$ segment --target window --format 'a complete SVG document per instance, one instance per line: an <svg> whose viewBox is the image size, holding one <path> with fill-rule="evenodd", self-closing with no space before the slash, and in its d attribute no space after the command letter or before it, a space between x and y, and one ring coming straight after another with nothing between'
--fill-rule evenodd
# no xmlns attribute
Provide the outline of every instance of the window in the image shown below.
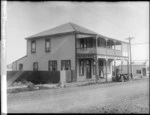
<svg viewBox="0 0 150 115"><path fill-rule="evenodd" d="M49 61L49 63L48 67L49 71L57 71L57 61Z"/></svg>
<svg viewBox="0 0 150 115"><path fill-rule="evenodd" d="M84 39L80 39L80 48L84 48Z"/></svg>
<svg viewBox="0 0 150 115"><path fill-rule="evenodd" d="M23 64L19 64L19 71L23 70Z"/></svg>
<svg viewBox="0 0 150 115"><path fill-rule="evenodd" d="M88 48L92 48L93 46L93 39L91 38L87 38L87 46Z"/></svg>
<svg viewBox="0 0 150 115"><path fill-rule="evenodd" d="M136 70L137 75L138 74L141 74L141 70Z"/></svg>
<svg viewBox="0 0 150 115"><path fill-rule="evenodd" d="M36 42L35 41L31 41L31 53L35 53L36 51Z"/></svg>
<svg viewBox="0 0 150 115"><path fill-rule="evenodd" d="M80 40L80 46L81 50L83 48L90 48L95 46L95 43L93 43L97 41L95 41L91 38L83 38L81 39Z"/></svg>
<svg viewBox="0 0 150 115"><path fill-rule="evenodd" d="M106 43L105 39L101 38L100 39L100 47L106 47Z"/></svg>
<svg viewBox="0 0 150 115"><path fill-rule="evenodd" d="M84 60L79 60L79 75L82 76L84 75Z"/></svg>
<svg viewBox="0 0 150 115"><path fill-rule="evenodd" d="M45 52L50 52L50 39L46 39L45 42Z"/></svg>
<svg viewBox="0 0 150 115"><path fill-rule="evenodd" d="M107 43L107 48L114 49L114 41L110 40L108 40Z"/></svg>
<svg viewBox="0 0 150 115"><path fill-rule="evenodd" d="M85 37L84 42L84 48L87 48L87 39Z"/></svg>
<svg viewBox="0 0 150 115"><path fill-rule="evenodd" d="M107 43L107 47L110 48L113 46L111 44L109 40Z"/></svg>
<svg viewBox="0 0 150 115"><path fill-rule="evenodd" d="M34 62L33 65L33 71L38 71L38 62Z"/></svg>
<svg viewBox="0 0 150 115"><path fill-rule="evenodd" d="M80 39L80 48L87 48L87 39L86 39L82 38L84 39Z"/></svg>
<svg viewBox="0 0 150 115"><path fill-rule="evenodd" d="M100 46L100 38L98 38L97 41L97 46Z"/></svg>
<svg viewBox="0 0 150 115"><path fill-rule="evenodd" d="M69 60L62 60L61 63L61 70L71 70L71 61Z"/></svg>

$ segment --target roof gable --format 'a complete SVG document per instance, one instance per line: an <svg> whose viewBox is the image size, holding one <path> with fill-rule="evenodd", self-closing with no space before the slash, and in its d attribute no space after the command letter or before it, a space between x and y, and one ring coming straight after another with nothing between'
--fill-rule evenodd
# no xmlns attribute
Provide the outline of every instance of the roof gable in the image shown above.
<svg viewBox="0 0 150 115"><path fill-rule="evenodd" d="M90 34L99 34L95 32L93 32L93 31L78 25L73 23L71 23L76 32L78 32Z"/></svg>

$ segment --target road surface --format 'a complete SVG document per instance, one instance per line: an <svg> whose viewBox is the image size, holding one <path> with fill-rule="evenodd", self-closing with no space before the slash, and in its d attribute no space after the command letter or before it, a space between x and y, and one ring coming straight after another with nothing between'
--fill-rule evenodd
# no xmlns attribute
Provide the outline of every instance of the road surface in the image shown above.
<svg viewBox="0 0 150 115"><path fill-rule="evenodd" d="M149 113L149 80L150 79L146 78L144 79L127 82L119 82L103 84L90 85L86 86L82 86L66 88L53 89L41 90L25 92L16 93L8 94L8 113Z"/></svg>

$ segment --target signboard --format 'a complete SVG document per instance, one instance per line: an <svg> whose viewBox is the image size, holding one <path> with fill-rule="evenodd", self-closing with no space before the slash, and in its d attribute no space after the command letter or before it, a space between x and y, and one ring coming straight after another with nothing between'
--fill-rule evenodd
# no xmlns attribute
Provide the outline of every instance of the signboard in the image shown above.
<svg viewBox="0 0 150 115"><path fill-rule="evenodd" d="M90 54L78 54L77 57L80 58L95 58L95 56Z"/></svg>
<svg viewBox="0 0 150 115"><path fill-rule="evenodd" d="M124 58L122 57L115 57L115 58L120 60Z"/></svg>
<svg viewBox="0 0 150 115"><path fill-rule="evenodd" d="M115 57L113 56L107 56L108 59L115 59Z"/></svg>
<svg viewBox="0 0 150 115"><path fill-rule="evenodd" d="M106 58L106 56L104 55L98 55L97 58Z"/></svg>
<svg viewBox="0 0 150 115"><path fill-rule="evenodd" d="M77 36L75 37L80 38L86 38L91 37L95 38L95 36L94 35L82 34L77 34Z"/></svg>

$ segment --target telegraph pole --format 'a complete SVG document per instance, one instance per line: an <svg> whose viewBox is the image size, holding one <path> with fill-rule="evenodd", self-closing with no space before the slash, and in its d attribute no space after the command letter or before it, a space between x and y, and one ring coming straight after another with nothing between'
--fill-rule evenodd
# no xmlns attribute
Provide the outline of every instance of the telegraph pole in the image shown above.
<svg viewBox="0 0 150 115"><path fill-rule="evenodd" d="M135 38L133 37L128 36L130 37L125 39L129 40L130 48L130 65L131 77L133 80L132 71L132 59L131 46L131 40Z"/></svg>

